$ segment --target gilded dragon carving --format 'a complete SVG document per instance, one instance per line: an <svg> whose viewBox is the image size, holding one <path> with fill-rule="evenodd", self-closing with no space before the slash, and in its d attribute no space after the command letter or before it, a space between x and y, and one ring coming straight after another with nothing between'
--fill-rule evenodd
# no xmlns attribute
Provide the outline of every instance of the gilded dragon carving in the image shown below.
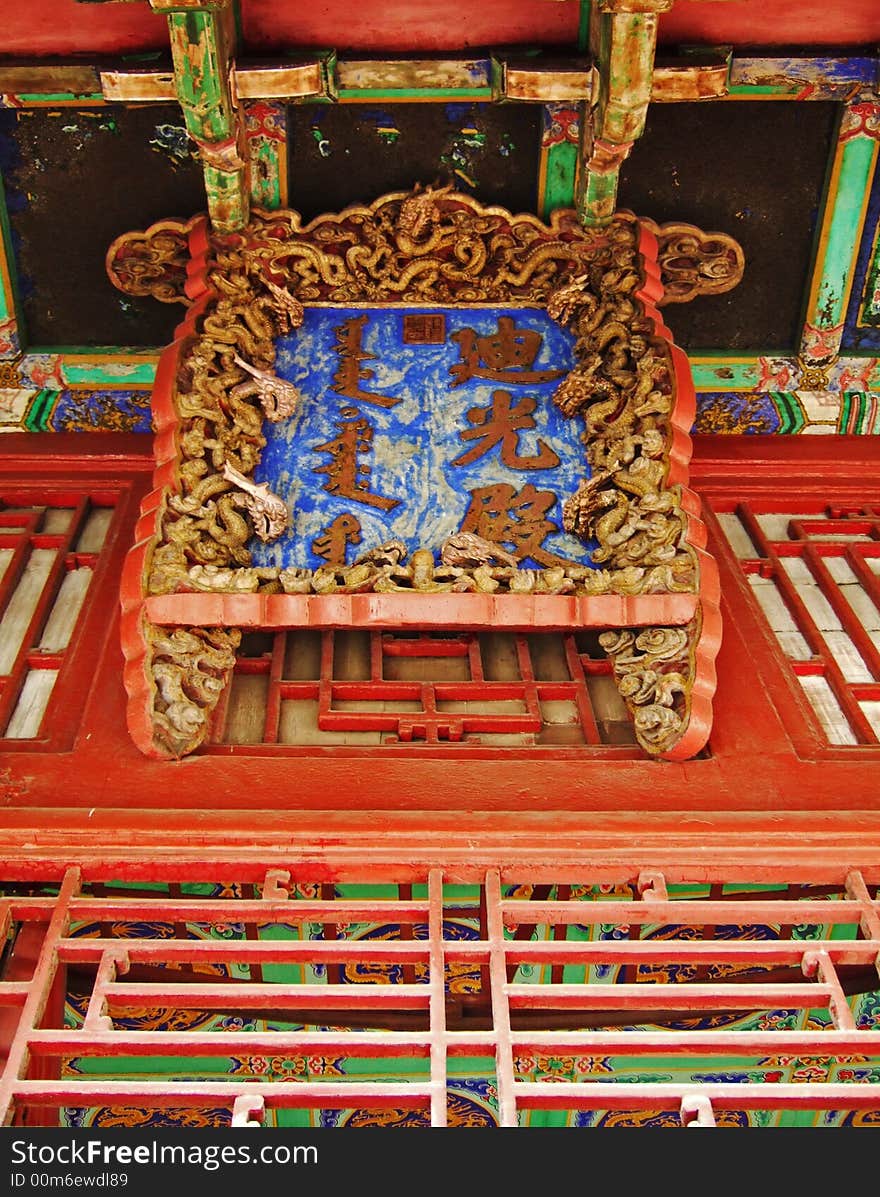
<svg viewBox="0 0 880 1197"><path fill-rule="evenodd" d="M242 633L236 629L202 628L177 628L171 629L150 627L148 635L151 671L155 686L153 713L154 733L171 755L178 758L192 751L203 741L218 700L230 679Z"/></svg>
<svg viewBox="0 0 880 1197"><path fill-rule="evenodd" d="M168 220L157 223L145 232L124 234L113 241L106 254L106 269L111 282L121 291L134 296L150 296L162 302L190 302L185 290L189 256L189 233L196 220L185 222Z"/></svg>
<svg viewBox="0 0 880 1197"><path fill-rule="evenodd" d="M556 211L547 225L530 216L514 216L445 189L426 188L319 218L303 228L297 212L257 212L242 232L210 235L206 267L207 295L179 357L172 397L176 415L177 479L164 498L145 580L146 593L315 594L404 591L600 595L695 593L699 571L678 486L668 484L674 381L669 342L660 336L636 293L644 281L639 255L639 222L620 213L608 229L585 231L571 211ZM291 518L282 500L250 479L265 445L262 420L288 419L302 399L294 386L274 375L275 339L302 324L304 302L358 303L393 301L431 303L514 301L545 305L551 316L574 334L577 364L556 388L554 401L566 417L583 417L588 474L563 506L564 529L598 544L592 555L597 568L569 564L524 570L514 554L467 532L446 541L437 566L431 549L408 550L395 542L371 549L349 566L332 564L313 570L252 568L247 541L279 536ZM686 727L693 665L685 629L606 632L602 638L622 694L633 712L639 741L651 753L665 752ZM156 742L175 757L193 749L209 722L212 694L234 658L235 631L152 629ZM173 222L162 222L155 232L118 238L107 255L110 278L121 290L171 301L181 281L181 252ZM738 281L743 255L733 241L679 225L667 238L658 230L675 302L688 297L684 290L722 290ZM700 266L703 250L719 265Z"/></svg>
<svg viewBox="0 0 880 1197"><path fill-rule="evenodd" d="M317 300L340 302L427 298L431 303L519 298L542 302L556 282L569 272L571 258L589 256L590 248L605 235L580 227L572 210L556 210L546 224L527 214L512 219L504 209L483 206L448 189L417 189L412 193L393 193L368 206L353 206L342 213L322 215L303 227L298 212L254 210L248 231L215 241L239 238L239 244L257 245L264 267L262 283L269 292L286 291L281 305L288 304L295 328L302 322L302 303ZM744 267L743 250L733 237L677 222L662 225L641 221L657 236L663 294L657 306L730 290L740 282ZM143 232L127 233L115 239L107 253L107 272L114 285L128 295L153 295L166 302L191 302L185 291L186 240L194 222L166 220ZM294 286L295 296L284 285L284 279Z"/></svg>

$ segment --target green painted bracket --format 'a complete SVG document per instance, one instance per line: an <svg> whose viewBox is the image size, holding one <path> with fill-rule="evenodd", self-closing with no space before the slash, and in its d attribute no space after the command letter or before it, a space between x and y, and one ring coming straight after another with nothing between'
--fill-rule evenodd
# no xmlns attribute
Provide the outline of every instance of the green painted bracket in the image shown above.
<svg viewBox="0 0 880 1197"><path fill-rule="evenodd" d="M669 7L665 0L600 0L599 8L592 11L591 50L599 72L598 100L594 109L591 130L584 127L581 132L583 166L576 204L580 219L587 227L600 227L609 223L614 216L620 167L635 141L643 132L651 94L659 10Z"/></svg>
<svg viewBox="0 0 880 1197"><path fill-rule="evenodd" d="M801 355L805 362L822 366L834 361L839 353L859 248L864 229L871 186L880 151L880 135L875 122L866 118L866 107L871 108L876 116L880 116L880 103L866 105L861 102L846 106L841 119L837 143L831 167L823 218L818 240L815 265L808 297L801 342Z"/></svg>
<svg viewBox="0 0 880 1197"><path fill-rule="evenodd" d="M221 4L180 5L167 13L176 89L188 134L198 144L203 162L209 213L214 229L223 232L243 227L249 219L249 187L243 123L232 101L230 85L230 55L234 32L234 18L227 0Z"/></svg>

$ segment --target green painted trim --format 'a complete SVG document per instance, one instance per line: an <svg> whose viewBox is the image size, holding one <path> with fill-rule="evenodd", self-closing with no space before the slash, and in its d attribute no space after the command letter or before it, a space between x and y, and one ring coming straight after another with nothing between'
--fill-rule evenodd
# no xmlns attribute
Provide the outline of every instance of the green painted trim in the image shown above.
<svg viewBox="0 0 880 1197"><path fill-rule="evenodd" d="M242 14L241 7L241 0L232 0L231 7L233 34L236 46L240 48L243 38Z"/></svg>
<svg viewBox="0 0 880 1197"><path fill-rule="evenodd" d="M797 98L802 89L784 85L760 85L738 84L729 86L727 98L750 98L754 99L763 97Z"/></svg>
<svg viewBox="0 0 880 1197"><path fill-rule="evenodd" d="M267 139L261 140L249 139L251 167L250 176L250 197L253 205L271 210L279 209L282 205L281 192L281 177L279 155L276 143ZM259 165L264 166L264 170L257 169Z"/></svg>
<svg viewBox="0 0 880 1197"><path fill-rule="evenodd" d="M86 93L81 95L74 93L22 93L16 95L16 100L24 104L35 106L58 104L65 104L99 106L105 106L107 102L101 93Z"/></svg>
<svg viewBox="0 0 880 1197"><path fill-rule="evenodd" d="M17 283L17 272L13 249L12 236L2 174L0 174L0 254L2 258L0 265L0 319L6 320L14 318L18 326L20 338L22 333L22 322Z"/></svg>
<svg viewBox="0 0 880 1197"><path fill-rule="evenodd" d="M580 0L579 21L577 39L577 48L580 53L585 53L589 50L590 31L592 16L592 4L591 0Z"/></svg>
<svg viewBox="0 0 880 1197"><path fill-rule="evenodd" d="M586 227L600 227L610 223L615 211L619 177L618 171L602 174L586 170L585 184L578 201L578 215Z"/></svg>
<svg viewBox="0 0 880 1197"><path fill-rule="evenodd" d="M565 1110L540 1110L534 1109L521 1112L527 1115L527 1120L524 1124L529 1128L550 1128L555 1129L569 1127L569 1112Z"/></svg>
<svg viewBox="0 0 880 1197"><path fill-rule="evenodd" d="M859 394L852 392L846 392L843 396L839 414L838 425L838 432L842 432L849 425L854 402L857 409L862 406L858 404ZM858 410L856 420L851 432L857 433L861 431L861 422L864 416L864 410Z"/></svg>
<svg viewBox="0 0 880 1197"><path fill-rule="evenodd" d="M800 432L805 426L807 422L802 408L795 394L784 392L769 392L770 399L780 418L779 434L791 434Z"/></svg>
<svg viewBox="0 0 880 1197"><path fill-rule="evenodd" d="M815 287L815 296L807 314L807 321L819 329L833 328L843 322L863 226L867 192L876 158L876 144L871 137L855 136L842 146L834 193L829 195L830 217L824 242L824 254L820 245L821 261L817 261L818 283Z"/></svg>
<svg viewBox="0 0 880 1197"><path fill-rule="evenodd" d="M25 416L24 425L27 430L33 432L42 432L52 430L51 419L55 407L60 396L60 392L43 389L37 392L36 396L32 399L29 409Z"/></svg>
<svg viewBox="0 0 880 1197"><path fill-rule="evenodd" d="M656 13L615 13L609 17L609 46L600 59L600 74L607 77L607 90L597 109L595 136L617 144L634 141L642 135L651 94L657 27Z"/></svg>
<svg viewBox="0 0 880 1197"><path fill-rule="evenodd" d="M71 362L70 358L65 358L62 364L63 375L70 386L86 386L98 389L117 389L124 390L141 387L148 388L154 384L157 365L153 363L145 363L127 366L123 365L103 367L96 365L85 367L78 366Z"/></svg>
<svg viewBox="0 0 880 1197"><path fill-rule="evenodd" d="M843 393L837 429L838 434L859 435L877 435L880 431L880 395L857 391Z"/></svg>
<svg viewBox="0 0 880 1197"><path fill-rule="evenodd" d="M149 390L154 382L161 350L134 353L128 347L85 349L79 347L31 346L19 362L22 376L26 379L32 369L45 369L46 359L55 359L55 368L59 369L62 385L85 389L108 390Z"/></svg>
<svg viewBox="0 0 880 1197"><path fill-rule="evenodd" d="M563 142L547 148L544 166L544 185L541 215L545 219L555 210L561 208L571 208L574 204L575 189L578 166L578 147L571 142Z"/></svg>
<svg viewBox="0 0 880 1197"><path fill-rule="evenodd" d="M241 228L248 222L248 197L244 170L222 170L203 161L203 171L212 223L217 230L223 232Z"/></svg>
<svg viewBox="0 0 880 1197"><path fill-rule="evenodd" d="M224 59L222 31L217 12L195 11L169 13L168 20L176 88L188 132L197 140L219 142L234 136L235 122L224 75ZM200 61L197 69L193 61L193 51L197 51Z"/></svg>
<svg viewBox="0 0 880 1197"><path fill-rule="evenodd" d="M707 360L691 359L691 368L694 384L697 391L720 391L727 390L736 391L749 390L757 386L758 372L757 359L746 360L726 360L722 355L717 358Z"/></svg>
<svg viewBox="0 0 880 1197"><path fill-rule="evenodd" d="M880 224L878 224L865 278L863 298L857 317L857 327L875 327L880 326Z"/></svg>
<svg viewBox="0 0 880 1197"><path fill-rule="evenodd" d="M494 95L492 87L482 87L480 88L436 88L346 89L339 89L338 96L339 101L355 101L363 99L382 99L391 100L396 99L467 98L492 100Z"/></svg>

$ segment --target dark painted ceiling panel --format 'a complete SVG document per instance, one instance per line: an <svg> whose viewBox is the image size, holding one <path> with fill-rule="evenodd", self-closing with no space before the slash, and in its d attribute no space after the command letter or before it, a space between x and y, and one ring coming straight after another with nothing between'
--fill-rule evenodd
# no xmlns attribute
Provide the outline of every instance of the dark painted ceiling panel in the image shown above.
<svg viewBox="0 0 880 1197"><path fill-rule="evenodd" d="M188 216L206 208L202 169L184 132L180 109L175 105L153 105L139 108L0 110L0 146L6 160L0 163L6 190L27 340L30 346L166 345L182 315L182 306L123 296L110 285L103 268L107 248L117 235L169 216Z"/></svg>
<svg viewBox="0 0 880 1197"><path fill-rule="evenodd" d="M785 103L738 101L715 104L669 104L650 107L645 136L636 144L621 173L620 205L661 222L679 220L735 236L745 251L746 267L742 282L730 293L667 308L665 317L680 344L689 349L725 348L794 351L798 343L803 300L812 254L812 246L839 106L829 102Z"/></svg>
<svg viewBox="0 0 880 1197"><path fill-rule="evenodd" d="M293 107L289 109L290 145L289 203L308 220L326 211L337 211L354 202L368 202L388 191L411 189L415 183L453 183L457 191L475 195L484 203L499 203L515 212L536 210L541 112L536 105L496 105L470 103L428 104L388 104Z"/></svg>

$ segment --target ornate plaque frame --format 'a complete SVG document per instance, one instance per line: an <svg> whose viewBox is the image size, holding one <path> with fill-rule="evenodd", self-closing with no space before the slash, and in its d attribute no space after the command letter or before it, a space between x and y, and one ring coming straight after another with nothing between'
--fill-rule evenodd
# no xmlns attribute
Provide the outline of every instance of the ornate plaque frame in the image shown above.
<svg viewBox="0 0 880 1197"><path fill-rule="evenodd" d="M219 696L229 682L242 630L349 627L540 630L597 627L641 744L651 754L678 761L699 753L708 739L720 627L717 567L706 552L699 500L687 487L695 399L689 364L656 311L667 279L673 283L668 303L733 287L742 272L742 253L732 240L677 224L665 230L623 212L603 231L583 230L572 211L556 211L548 224L452 192L415 189L319 218L303 228L295 211L257 212L242 233L211 234L205 217L159 223L147 231L120 236L107 253L108 274L120 290L188 304L187 314L161 359L151 401L156 432L154 488L146 500L121 583L122 628L129 729L138 748L151 757L177 758L195 750L208 734ZM263 420L283 418L300 399L291 385L273 376L276 337L297 327L309 302L344 306L510 304L542 306L575 336L576 365L561 381L553 398L565 415L583 415L589 475L563 505L565 530L599 543L593 559L602 566L523 570L510 553L479 538L445 548L438 568L431 553L404 554L374 545L352 566L288 570L252 566L245 542L283 527L283 503L251 480L265 442Z"/></svg>

